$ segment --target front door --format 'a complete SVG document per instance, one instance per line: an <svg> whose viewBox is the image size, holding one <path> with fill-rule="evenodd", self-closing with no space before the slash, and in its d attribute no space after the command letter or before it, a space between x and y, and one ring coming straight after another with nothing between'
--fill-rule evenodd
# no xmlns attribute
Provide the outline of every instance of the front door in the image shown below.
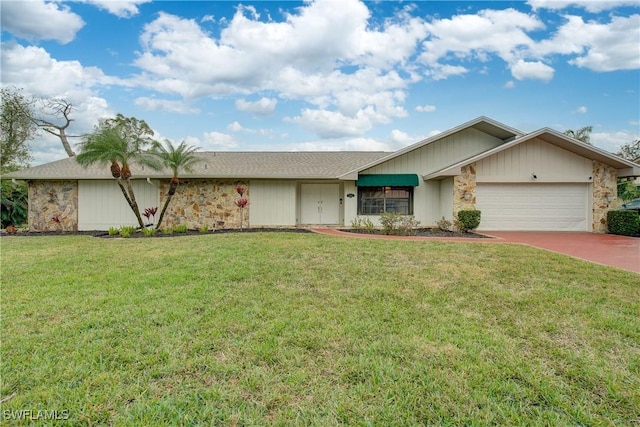
<svg viewBox="0 0 640 427"><path fill-rule="evenodd" d="M301 184L301 224L335 225L340 223L340 184Z"/></svg>

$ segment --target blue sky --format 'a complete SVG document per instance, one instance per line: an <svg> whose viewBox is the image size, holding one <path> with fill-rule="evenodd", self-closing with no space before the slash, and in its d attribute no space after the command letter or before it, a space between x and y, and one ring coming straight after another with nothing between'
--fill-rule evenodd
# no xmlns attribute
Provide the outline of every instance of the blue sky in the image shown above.
<svg viewBox="0 0 640 427"><path fill-rule="evenodd" d="M524 1L359 1L355 0L275 1L205 1L85 0L81 1L3 0L0 4L2 16L1 85L22 88L24 94L41 98L63 98L75 107L70 134L88 133L100 119L118 114L145 120L162 140L184 141L208 151L395 150L484 115L527 133L546 126L561 131L592 125L592 144L615 153L619 146L640 138L640 2L624 0ZM36 164L66 157L58 139L43 135L31 143Z"/></svg>

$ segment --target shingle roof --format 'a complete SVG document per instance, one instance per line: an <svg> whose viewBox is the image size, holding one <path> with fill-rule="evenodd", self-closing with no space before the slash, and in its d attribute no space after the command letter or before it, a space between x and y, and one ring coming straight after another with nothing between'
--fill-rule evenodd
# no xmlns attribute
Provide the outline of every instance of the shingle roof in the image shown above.
<svg viewBox="0 0 640 427"><path fill-rule="evenodd" d="M254 178L277 179L334 179L357 166L369 163L388 155L388 152L356 152L341 151L337 152L205 152L197 153L202 160L194 168L193 172L180 174L180 178L222 178L245 179ZM95 164L86 168L78 164L74 158L68 158L7 174L3 178L43 180L78 179L110 179L111 175L108 165ZM136 165L132 165L133 178L168 178L172 175L169 170L155 171Z"/></svg>

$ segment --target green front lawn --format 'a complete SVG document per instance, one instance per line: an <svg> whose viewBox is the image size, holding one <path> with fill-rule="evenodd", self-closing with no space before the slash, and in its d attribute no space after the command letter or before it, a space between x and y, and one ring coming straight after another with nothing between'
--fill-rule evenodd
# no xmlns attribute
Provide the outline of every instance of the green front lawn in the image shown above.
<svg viewBox="0 0 640 427"><path fill-rule="evenodd" d="M81 236L2 238L1 396L3 420L27 417L47 416L38 410L69 415L70 425L449 425L629 425L640 421L640 276L525 246L503 244L365 240L296 233L238 233L149 239L103 239Z"/></svg>

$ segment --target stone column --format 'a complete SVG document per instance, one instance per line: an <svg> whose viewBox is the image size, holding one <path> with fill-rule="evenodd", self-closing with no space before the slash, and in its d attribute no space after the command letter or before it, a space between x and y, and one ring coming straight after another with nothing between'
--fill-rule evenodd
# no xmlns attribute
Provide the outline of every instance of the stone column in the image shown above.
<svg viewBox="0 0 640 427"><path fill-rule="evenodd" d="M476 163L461 167L461 174L454 177L453 193L453 219L457 218L458 212L462 210L471 210L475 209L476 199Z"/></svg>
<svg viewBox="0 0 640 427"><path fill-rule="evenodd" d="M593 161L593 203L592 208L593 216L592 231L598 233L607 233L607 213L610 209L610 203L609 199L614 200L617 196L617 170L600 162Z"/></svg>

